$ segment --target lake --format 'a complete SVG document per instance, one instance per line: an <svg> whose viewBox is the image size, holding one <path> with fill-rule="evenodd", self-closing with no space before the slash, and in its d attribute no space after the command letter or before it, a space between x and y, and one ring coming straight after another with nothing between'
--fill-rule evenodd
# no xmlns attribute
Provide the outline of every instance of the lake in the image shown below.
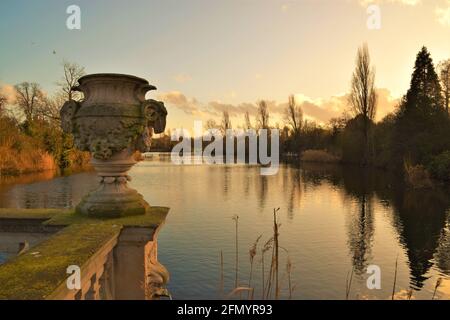
<svg viewBox="0 0 450 320"><path fill-rule="evenodd" d="M431 299L438 278L444 279L436 292L436 299L450 299L450 192L442 188L426 191L407 190L401 180L382 171L340 166L312 164L282 164L276 176L260 176L260 167L247 165L174 165L166 154L153 154L150 159L139 163L130 172L132 179L131 186L137 189L151 205L171 207L170 211L158 239L158 259L170 272L169 291L174 299L211 299L226 296L233 290L235 281L236 224L232 217L238 214L238 284L244 286L249 286L250 264L249 251L256 239L262 234L253 263L251 285L255 298L262 298L262 275L261 248L273 235L273 210L278 207L280 257L279 262L280 295L283 300L291 295L293 299L346 299L346 281L353 273L349 295L350 299L391 299L396 272L396 298L405 298L409 289L413 289L413 299ZM37 208L66 208L75 206L85 193L95 188L97 183L95 173L86 172L69 176L55 177L49 173L0 180L0 207ZM366 285L367 269L371 265L378 265L381 271L381 289L369 290ZM268 250L264 255L265 281L268 277L272 251ZM234 298L246 298L247 293L239 293ZM221 268L221 251L223 258L223 283Z"/></svg>

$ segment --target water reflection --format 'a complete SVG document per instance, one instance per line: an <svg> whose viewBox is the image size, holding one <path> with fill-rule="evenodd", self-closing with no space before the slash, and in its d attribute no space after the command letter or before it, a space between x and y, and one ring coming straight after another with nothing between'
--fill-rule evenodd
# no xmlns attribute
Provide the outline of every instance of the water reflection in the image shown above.
<svg viewBox="0 0 450 320"><path fill-rule="evenodd" d="M303 299L317 298L343 299L346 273L353 267L357 276L353 289L362 295L379 298L388 298L391 294L395 261L399 256L398 288L404 290L415 287L419 298L430 298L437 277L443 276L447 282L450 278L450 235L449 224L450 192L442 188L426 191L416 191L405 188L401 179L382 171L320 164L282 165L276 176L261 176L258 167L241 165L224 166L178 166L171 164L169 157L157 157L150 161L142 162L132 170L132 186L141 192L149 203L171 207L167 222L159 238L160 258L171 272L172 279L169 289L175 298L217 298L219 271L218 253L223 250L225 274L225 292L230 291L233 283L234 227L231 217L235 214L240 214L239 225L240 279L248 279L248 249L260 233L266 241L272 231L271 211L275 207L280 207L280 240L289 253L293 267L292 281L300 288L294 292L294 298ZM95 176L91 172L32 184L0 186L0 206L25 207L68 207L78 202L81 196L96 186ZM365 286L366 267L370 264L378 264L383 270L383 290L368 292ZM450 298L449 284L440 294ZM260 292L260 279L255 278L255 292ZM259 277L261 265L259 261L255 266ZM155 274L151 279L161 277Z"/></svg>
<svg viewBox="0 0 450 320"><path fill-rule="evenodd" d="M362 274L366 272L367 262L372 260L371 251L375 229L374 224L374 201L378 200L385 206L392 206L393 224L397 231L400 242L406 250L410 272L410 286L416 289L422 288L424 283L428 278L427 274L435 261L442 272L449 274L450 254L448 225L450 201L448 190L438 188L431 190L417 190L406 188L399 177L377 170L367 170L356 167L335 167L319 168L315 165L306 165L304 179L314 185L320 184L322 180L328 181L334 185L343 187L343 201L349 209L347 226L348 242L348 247L352 255L353 265L357 273Z"/></svg>
<svg viewBox="0 0 450 320"><path fill-rule="evenodd" d="M95 173L90 172L66 176L57 176L53 171L49 171L38 174L31 174L18 177L12 177L8 178L4 177L0 181L0 207L31 208L70 208L75 206L85 194L95 189L97 185Z"/></svg>
<svg viewBox="0 0 450 320"><path fill-rule="evenodd" d="M396 224L401 241L406 248L408 257L411 274L411 286L418 288L422 288L424 281L429 277L425 276L433 264L433 258L436 252L438 261L445 261L448 263L447 257L442 256L442 250L438 251L439 243L442 234L445 233L445 229L448 215L446 211L449 207L449 200L447 196L439 190L427 191L420 191L409 190L402 192L394 192L394 196L392 202L398 222Z"/></svg>

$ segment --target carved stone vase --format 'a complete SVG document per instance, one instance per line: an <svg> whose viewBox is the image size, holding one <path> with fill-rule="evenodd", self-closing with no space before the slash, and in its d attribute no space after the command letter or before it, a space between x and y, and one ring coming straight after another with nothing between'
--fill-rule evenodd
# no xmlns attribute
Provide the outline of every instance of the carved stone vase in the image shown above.
<svg viewBox="0 0 450 320"><path fill-rule="evenodd" d="M157 89L145 80L134 76L118 74L90 74L79 79L79 85L73 90L82 92L85 98L80 101L67 101L61 110L61 124L64 132L72 134L77 148L83 151L89 151L92 157L91 162L98 174L100 185L97 190L87 195L76 208L77 212L95 217L118 217L123 216L145 214L149 205L137 191L128 187L127 182L131 180L127 173L136 162L134 158L136 151L145 152L149 151L152 133L162 133L165 128L167 112L163 103L152 99L146 100L145 96L148 91Z"/></svg>

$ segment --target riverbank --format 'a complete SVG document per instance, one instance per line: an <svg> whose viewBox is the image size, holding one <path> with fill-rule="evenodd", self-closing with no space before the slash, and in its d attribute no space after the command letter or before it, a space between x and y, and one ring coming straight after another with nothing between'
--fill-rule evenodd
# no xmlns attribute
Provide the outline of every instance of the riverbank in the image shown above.
<svg viewBox="0 0 450 320"><path fill-rule="evenodd" d="M89 163L89 154L77 151L72 153L69 167L62 169L58 166L53 156L46 152L40 149L31 149L26 152L18 152L14 150L0 147L0 177L15 177L30 174L50 172L59 172L65 174L84 171L92 169L91 165Z"/></svg>
<svg viewBox="0 0 450 320"><path fill-rule="evenodd" d="M89 153L80 151L75 148L72 137L62 133L58 122L52 122L43 120L39 118L21 123L15 118L0 114L0 175L4 175L15 176L23 174L41 172L55 170L82 170L88 167L90 157Z"/></svg>
<svg viewBox="0 0 450 320"><path fill-rule="evenodd" d="M331 164L364 167L368 169L375 169L383 170L390 174L394 172L405 182L407 187L414 189L432 189L436 187L440 187L446 184L445 177L448 177L446 165L436 165L440 171L445 172L439 175L433 174L433 170L430 170L422 165L416 165L406 162L404 164L403 170L398 171L386 166L373 164L369 164L362 166L356 163L345 161L340 157L325 150L306 150L300 154L283 154L283 158L288 160L288 162L298 161L303 163L322 164ZM438 180L436 176L443 178Z"/></svg>

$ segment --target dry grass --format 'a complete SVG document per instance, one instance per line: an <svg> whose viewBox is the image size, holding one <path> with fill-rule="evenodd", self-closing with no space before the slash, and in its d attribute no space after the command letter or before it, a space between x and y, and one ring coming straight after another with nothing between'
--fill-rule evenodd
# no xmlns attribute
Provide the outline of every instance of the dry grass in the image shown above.
<svg viewBox="0 0 450 320"><path fill-rule="evenodd" d="M395 267L394 279L392 295L392 300L396 299L395 298L396 284L397 280L398 264L398 255L396 260Z"/></svg>
<svg viewBox="0 0 450 320"><path fill-rule="evenodd" d="M337 163L341 161L342 160L338 157L330 153L325 150L306 150L302 153L301 157L301 161L309 162L326 163Z"/></svg>
<svg viewBox="0 0 450 320"><path fill-rule="evenodd" d="M239 217L238 215L234 215L232 219L235 221L235 288L239 287L238 286L239 279L238 275L239 267L239 251L238 246L239 248L238 233L238 227Z"/></svg>
<svg viewBox="0 0 450 320"><path fill-rule="evenodd" d="M232 216L235 223L235 271L234 289L225 297L228 298L239 294L239 298L242 298L242 292L247 292L247 299L253 300L255 288L252 284L254 269L255 258L259 252L261 256L261 299L280 299L281 287L282 282L279 278L279 271L280 255L279 249L281 249L287 254L286 270L288 281L289 299L291 299L294 288L291 281L292 263L287 249L279 245L279 229L281 225L278 221L277 214L281 208L275 208L273 212L273 233L269 239L258 250L258 245L263 235L258 236L249 249L250 271L247 286L239 285L238 271L239 271L238 249L239 215ZM220 260L220 280L219 291L223 294L224 282L224 265L223 254L221 250L219 258ZM265 256L268 251L272 251L270 268L267 276L265 268Z"/></svg>
<svg viewBox="0 0 450 320"><path fill-rule="evenodd" d="M0 174L17 174L42 171L55 169L56 167L53 157L40 146L36 144L36 139L27 135L21 134L17 127L17 125L13 120L6 118L0 118Z"/></svg>
<svg viewBox="0 0 450 320"><path fill-rule="evenodd" d="M350 295L351 289L353 278L354 270L354 266L351 271L352 272L348 272L346 280L346 300L348 300Z"/></svg>
<svg viewBox="0 0 450 320"><path fill-rule="evenodd" d="M413 165L407 161L405 161L404 165L405 177L406 183L411 187L415 189L423 189L432 188L433 184L428 171L426 170L424 166L420 165Z"/></svg>
<svg viewBox="0 0 450 320"><path fill-rule="evenodd" d="M248 287L250 288L253 274L253 267L254 259L257 253L257 247L258 243L262 236L263 235L260 235L253 244L249 251L250 263L250 271ZM248 298L250 298L250 293L249 291ZM253 295L253 292L252 293Z"/></svg>
<svg viewBox="0 0 450 320"><path fill-rule="evenodd" d="M442 282L442 278L438 278L437 282L436 282L432 298L433 301L435 299L436 293L439 287L441 286Z"/></svg>
<svg viewBox="0 0 450 320"><path fill-rule="evenodd" d="M52 156L46 152L39 149L35 149L29 148L27 152L22 151L18 151L8 146L2 145L4 146L0 146L0 173L3 174L14 174L13 175L25 173L36 172L48 170L54 170L57 168L54 160Z"/></svg>
<svg viewBox="0 0 450 320"><path fill-rule="evenodd" d="M262 278L262 299L266 298L265 297L265 263L264 259L265 253L271 249L272 249L274 239L272 236L264 245L262 249L261 250L261 258Z"/></svg>

